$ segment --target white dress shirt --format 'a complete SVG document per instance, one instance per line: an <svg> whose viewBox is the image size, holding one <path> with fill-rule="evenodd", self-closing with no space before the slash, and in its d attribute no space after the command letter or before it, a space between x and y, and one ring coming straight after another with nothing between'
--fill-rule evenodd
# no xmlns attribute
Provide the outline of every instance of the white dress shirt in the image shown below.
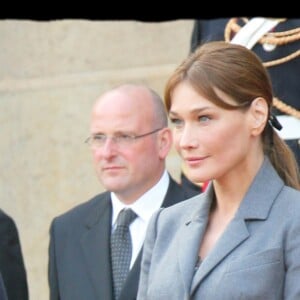
<svg viewBox="0 0 300 300"><path fill-rule="evenodd" d="M134 203L130 205L124 205L117 197L112 191L111 195L113 212L112 219L112 231L115 227L116 220L119 213L123 208L130 208L137 214L137 218L131 223L130 227L130 231L132 239L132 256L130 265L130 269L134 263L143 244L146 232L147 227L150 219L153 213L160 208L163 202L165 196L167 192L170 180L169 176L167 171L165 170L162 177L155 186L154 186L138 199Z"/></svg>

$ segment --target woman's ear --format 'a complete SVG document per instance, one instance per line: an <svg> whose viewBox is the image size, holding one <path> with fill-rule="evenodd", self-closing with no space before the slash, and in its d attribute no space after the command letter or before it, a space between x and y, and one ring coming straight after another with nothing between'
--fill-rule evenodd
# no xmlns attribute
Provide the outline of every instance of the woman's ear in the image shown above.
<svg viewBox="0 0 300 300"><path fill-rule="evenodd" d="M264 129L266 125L267 119L268 121L269 110L267 102L264 98L260 97L258 97L252 101L250 108L251 130L252 134L256 136L260 134Z"/></svg>

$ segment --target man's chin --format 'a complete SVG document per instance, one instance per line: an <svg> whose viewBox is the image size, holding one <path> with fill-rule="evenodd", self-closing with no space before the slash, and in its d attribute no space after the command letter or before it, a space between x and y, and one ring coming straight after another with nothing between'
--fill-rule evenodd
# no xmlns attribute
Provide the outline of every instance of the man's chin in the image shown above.
<svg viewBox="0 0 300 300"><path fill-rule="evenodd" d="M117 193L122 190L122 183L120 181L112 180L101 180L102 184L106 190L107 190Z"/></svg>

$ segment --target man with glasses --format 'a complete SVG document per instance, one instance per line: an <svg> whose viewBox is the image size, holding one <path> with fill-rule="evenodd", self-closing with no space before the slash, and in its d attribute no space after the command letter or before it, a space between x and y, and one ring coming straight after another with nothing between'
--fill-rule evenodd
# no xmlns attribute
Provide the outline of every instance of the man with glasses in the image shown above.
<svg viewBox="0 0 300 300"><path fill-rule="evenodd" d="M165 160L170 150L172 143L172 136L163 102L159 95L151 89L142 85L124 84L106 92L100 96L94 105L91 116L90 135L85 141L90 147L94 163L95 170L99 180L107 191L74 208L53 220L50 231L49 260L49 274L50 300L80 300L84 299L93 300L130 300L136 299L140 269L141 253L148 222L153 213L161 207L166 207L188 198L184 191L167 172ZM128 225L131 237L131 246L128 270L124 283L119 283L117 287L111 254L115 252L111 238L116 230L118 214L125 209L132 209L135 219ZM114 268L118 269L123 266L123 262L118 262ZM121 248L120 255L130 251Z"/></svg>

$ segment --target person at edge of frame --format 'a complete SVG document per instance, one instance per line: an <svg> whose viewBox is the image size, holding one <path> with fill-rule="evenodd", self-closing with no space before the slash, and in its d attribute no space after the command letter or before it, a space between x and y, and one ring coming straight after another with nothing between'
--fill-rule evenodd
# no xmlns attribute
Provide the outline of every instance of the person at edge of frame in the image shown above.
<svg viewBox="0 0 300 300"><path fill-rule="evenodd" d="M3 282L7 295L8 300L29 300L29 292L28 288L27 275L26 271L18 229L15 222L13 218L1 209L0 210L0 234L1 238L0 243L0 271L2 275Z"/></svg>

